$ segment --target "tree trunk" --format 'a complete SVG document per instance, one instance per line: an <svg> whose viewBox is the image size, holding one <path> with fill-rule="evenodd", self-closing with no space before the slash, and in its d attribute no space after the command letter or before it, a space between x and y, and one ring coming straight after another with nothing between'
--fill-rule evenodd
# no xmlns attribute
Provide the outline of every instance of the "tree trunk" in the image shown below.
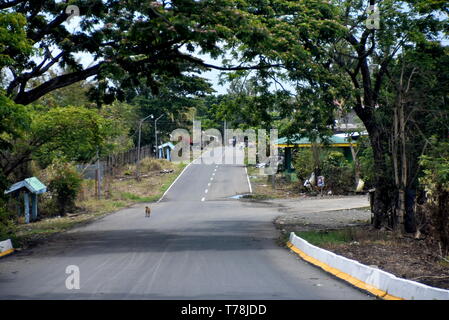
<svg viewBox="0 0 449 320"><path fill-rule="evenodd" d="M437 206L435 215L434 219L436 228L442 245L443 255L447 255L449 251L449 192L440 186L437 189Z"/></svg>
<svg viewBox="0 0 449 320"><path fill-rule="evenodd" d="M388 170L387 160L387 146L389 137L385 132L381 132L379 128L370 128L370 131L367 127L370 138L371 145L373 149L375 178L375 189L373 205L373 223L374 227L379 229L383 227L391 229L393 226L393 216L396 200L397 191L392 177L389 175L391 170Z"/></svg>

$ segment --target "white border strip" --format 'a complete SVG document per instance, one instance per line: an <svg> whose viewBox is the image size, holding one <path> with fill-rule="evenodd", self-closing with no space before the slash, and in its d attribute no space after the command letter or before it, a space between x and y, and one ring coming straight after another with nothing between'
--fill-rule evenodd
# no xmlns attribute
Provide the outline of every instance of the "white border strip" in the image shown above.
<svg viewBox="0 0 449 320"><path fill-rule="evenodd" d="M295 247L307 255L327 265L353 277L373 287L386 292L388 294L400 298L410 300L449 300L449 290L431 287L420 283L400 278L381 270L364 265L356 261L337 255L334 253L312 245L305 240L297 236L292 232L290 235L290 243Z"/></svg>
<svg viewBox="0 0 449 320"><path fill-rule="evenodd" d="M247 167L245 167L245 170L246 174L249 187L250 193L252 193L252 188L248 174Z"/></svg>
<svg viewBox="0 0 449 320"><path fill-rule="evenodd" d="M202 152L200 156L199 156L188 164L177 177L168 188L156 203L159 203L161 201L171 188L181 176L186 170L190 165L202 158L202 157L205 152Z"/></svg>
<svg viewBox="0 0 449 320"><path fill-rule="evenodd" d="M160 198L156 203L159 203L164 197L171 188L181 176L186 170L194 161L193 161L189 163L181 172L172 183Z"/></svg>
<svg viewBox="0 0 449 320"><path fill-rule="evenodd" d="M10 239L8 239L4 241L0 241L0 257L8 254L13 252L14 250L12 243Z"/></svg>

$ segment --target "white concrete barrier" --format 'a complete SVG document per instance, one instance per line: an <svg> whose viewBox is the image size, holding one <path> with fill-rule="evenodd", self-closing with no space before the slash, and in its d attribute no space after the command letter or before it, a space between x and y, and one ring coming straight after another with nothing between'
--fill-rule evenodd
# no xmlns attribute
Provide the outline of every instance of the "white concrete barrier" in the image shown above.
<svg viewBox="0 0 449 320"><path fill-rule="evenodd" d="M15 250L14 249L12 245L12 243L10 239L8 239L4 241L0 241L0 257L11 253Z"/></svg>
<svg viewBox="0 0 449 320"><path fill-rule="evenodd" d="M378 269L364 265L354 260L349 259L310 244L305 240L297 236L293 232L290 234L289 247L296 252L307 261L316 265L342 279L347 281L356 286L385 299L427 300L449 300L449 290L446 290L432 287L416 282L399 278L394 275Z"/></svg>

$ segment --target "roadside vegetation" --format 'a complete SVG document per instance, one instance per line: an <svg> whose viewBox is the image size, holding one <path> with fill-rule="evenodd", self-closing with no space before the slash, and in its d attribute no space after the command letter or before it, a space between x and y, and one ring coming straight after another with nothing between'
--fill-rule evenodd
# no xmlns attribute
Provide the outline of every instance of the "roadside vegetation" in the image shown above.
<svg viewBox="0 0 449 320"><path fill-rule="evenodd" d="M403 237L390 231L370 230L368 226L364 227L309 231L295 232L299 236L312 244L346 257L391 273L399 277L415 281L432 286L444 289L449 289L449 260L441 256L441 248L435 243L424 241L417 241L411 237Z"/></svg>
<svg viewBox="0 0 449 320"><path fill-rule="evenodd" d="M365 139L360 139L358 147L358 162L349 161L342 152L335 149L324 146L316 146L313 148L296 148L293 152L293 175L282 171L283 162L280 164L280 169L274 177L266 175L253 165L247 165L248 173L251 182L254 189L254 197L261 196L269 198L289 198L303 196L311 196L344 195L365 194L369 189L373 187L373 182L370 174L373 170L369 155L370 148ZM325 186L321 188L317 186L316 178L321 175L325 177ZM310 186L306 186L305 182L311 178L312 174L316 177ZM359 179L363 179L363 188L357 191L357 187Z"/></svg>

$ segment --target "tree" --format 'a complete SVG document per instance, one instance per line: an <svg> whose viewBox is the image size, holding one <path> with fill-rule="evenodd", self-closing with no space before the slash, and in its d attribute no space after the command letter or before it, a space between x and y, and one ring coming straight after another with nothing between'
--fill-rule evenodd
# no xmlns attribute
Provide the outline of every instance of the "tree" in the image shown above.
<svg viewBox="0 0 449 320"><path fill-rule="evenodd" d="M191 128L193 117L193 113L202 108L206 99L206 95L214 92L209 83L203 79L198 77L194 78L187 76L180 76L176 78L165 78L161 79L161 86L158 92L154 93L148 86L143 85L130 89L125 92L126 101L135 108L136 116L136 120L152 115L156 118L163 116L157 123L158 137L162 139L168 139L171 132L178 128ZM142 145L155 143L155 133L154 122L148 120L146 125L142 126ZM137 135L135 135L135 141L137 145ZM133 127L137 129L137 124Z"/></svg>
<svg viewBox="0 0 449 320"><path fill-rule="evenodd" d="M399 224L404 225L406 231L415 232L415 226L413 206L413 199L419 186L418 179L420 172L419 157L425 153L428 148L432 147L431 136L437 135L440 139L444 139L449 131L449 111L447 107L447 100L449 93L449 82L447 76L447 65L449 61L448 48L444 48L439 43L421 43L413 48L405 48L402 55L398 58L391 69L388 83L384 96L387 104L391 106L391 155L393 164L395 184L398 191L397 217Z"/></svg>
<svg viewBox="0 0 449 320"><path fill-rule="evenodd" d="M57 160L51 164L48 171L50 172L48 188L51 193L54 194L55 200L59 214L63 216L66 212L75 208L75 201L79 192L80 192L82 184L82 177L73 164Z"/></svg>
<svg viewBox="0 0 449 320"><path fill-rule="evenodd" d="M53 108L49 110L41 106L30 112L31 121L28 130L21 133L19 137L8 137L8 144L14 144L14 148L0 150L0 169L6 178L14 173L18 179L26 178L28 174L28 163L34 159L39 161L43 167L49 164L56 158L60 158L70 161L88 162L98 153L108 148L108 137L114 136L118 133L116 124L112 121L104 118L95 111L80 107L73 107Z"/></svg>
<svg viewBox="0 0 449 320"><path fill-rule="evenodd" d="M208 0L200 1L120 1L82 0L69 2L78 7L80 12L79 24L75 26L66 22L70 15L66 11L67 3L58 1L46 0L24 1L0 1L0 8L22 19L26 18L26 41L33 44L35 49L10 46L8 41L0 41L0 47L7 46L5 53L10 59L7 67L9 80L5 87L7 95L17 103L26 105L57 89L65 87L93 76L97 79L97 97L109 104L117 97L122 98L125 90L137 86L142 82L156 92L160 86L161 77L176 77L186 73L192 74L208 68L216 68L226 70L244 69L248 66L238 66L234 67L210 65L193 55L195 51L217 57L225 51L220 45L222 41L234 42L238 34L250 34L254 22L252 16L241 10L237 2ZM80 53L91 55L93 62L88 66L81 64L74 56ZM32 80L45 75L45 82L32 86ZM57 66L63 68L67 72L51 75L50 70L58 70ZM261 61L250 68L266 68L269 66Z"/></svg>
<svg viewBox="0 0 449 320"><path fill-rule="evenodd" d="M448 3L441 1L409 1L387 0L379 1L378 6L381 13L380 30L367 28L366 21L368 17L366 9L372 1L304 1L293 2L285 1L268 2L255 7L252 13L259 16L263 24L264 34L269 41L245 42L242 55L250 55L257 51L263 61L272 64L278 63L284 67L289 78L295 81L299 98L297 106L298 114L306 117L304 124L296 120L297 127L306 128L309 134L322 128L332 127L334 111L337 107L334 102L344 100L347 107L355 112L362 121L369 134L374 160L374 182L376 189L374 200L374 225L379 228L383 226L396 228L396 204L398 196L398 187L395 182L389 146L392 133L391 119L392 103L387 102L386 82L391 76L399 56L408 48L412 49L430 42L439 40L448 31L447 26ZM257 3L251 1L245 3Z"/></svg>

